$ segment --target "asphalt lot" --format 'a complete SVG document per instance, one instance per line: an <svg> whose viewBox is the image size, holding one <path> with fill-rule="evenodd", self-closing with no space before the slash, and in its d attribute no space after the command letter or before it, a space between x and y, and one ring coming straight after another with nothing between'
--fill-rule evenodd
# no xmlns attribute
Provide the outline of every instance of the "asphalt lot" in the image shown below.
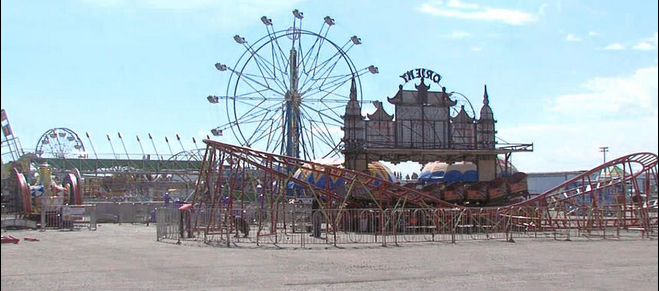
<svg viewBox="0 0 659 291"><path fill-rule="evenodd" d="M97 231L66 231L50 230L43 232L31 230L3 231L3 235L9 234L19 238L32 237L40 240L35 242L22 240L17 244L1 244L1 287L3 291L10 290L546 290L657 290L659 266L657 239L576 239L569 241L519 239L514 243L500 241L461 241L456 244L440 243L424 243L385 247L379 246L335 248L322 246L309 249L241 248L212 247L201 245L181 245L155 242L155 226L102 224Z"/></svg>

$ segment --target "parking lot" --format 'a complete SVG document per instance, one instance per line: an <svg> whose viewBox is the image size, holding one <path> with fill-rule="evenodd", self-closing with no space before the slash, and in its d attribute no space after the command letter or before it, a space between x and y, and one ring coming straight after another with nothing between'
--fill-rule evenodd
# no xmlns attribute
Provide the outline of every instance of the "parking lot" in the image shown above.
<svg viewBox="0 0 659 291"><path fill-rule="evenodd" d="M2 233L22 239L19 244L2 244L1 285L3 290L307 290L600 290L655 290L658 282L658 244L656 239L594 239L576 238L571 241L558 241L550 239L519 239L514 243L499 240L483 241L462 241L457 244L443 243L423 243L384 247L375 245L338 248L318 244L308 249L297 248L215 247L203 245L183 245L156 242L155 226L140 224L100 224L97 231L82 230L72 231L49 230L42 232L31 230L10 230ZM40 241L24 241L25 236L35 238Z"/></svg>

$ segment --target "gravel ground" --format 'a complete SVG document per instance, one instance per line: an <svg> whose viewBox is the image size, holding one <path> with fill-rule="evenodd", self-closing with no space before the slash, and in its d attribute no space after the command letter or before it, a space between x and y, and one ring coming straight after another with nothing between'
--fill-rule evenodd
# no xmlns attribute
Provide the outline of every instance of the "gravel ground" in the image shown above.
<svg viewBox="0 0 659 291"><path fill-rule="evenodd" d="M155 226L102 224L97 231L64 231L50 230L43 232L24 230L2 232L19 238L30 237L39 238L36 242L22 240L19 244L1 244L1 287L3 291L10 290L544 290L658 290L658 244L656 239L576 239L569 241L518 239L513 244L499 240L483 241L461 241L456 244L440 243L428 243L386 247L376 246L336 248L323 246L309 249L235 248L183 245L155 242Z"/></svg>

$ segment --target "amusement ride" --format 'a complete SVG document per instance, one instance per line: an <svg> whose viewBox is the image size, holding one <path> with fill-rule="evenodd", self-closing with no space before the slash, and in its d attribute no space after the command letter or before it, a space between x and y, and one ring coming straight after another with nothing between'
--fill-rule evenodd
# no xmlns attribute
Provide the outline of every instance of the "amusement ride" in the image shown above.
<svg viewBox="0 0 659 291"><path fill-rule="evenodd" d="M348 54L363 42L356 36L346 36L344 41L332 41L329 34L336 21L329 16L323 18L317 31L308 30L303 13L295 9L290 27L277 29L273 20L265 16L260 17L267 33L254 41L236 34L232 39L245 50L233 66L216 62L215 69L230 76L224 94L207 96L208 103L224 105L227 120L210 131L215 137L229 131L239 144L230 144L206 138L204 148L183 151L165 160L157 151L153 158L143 150L139 159L131 158L124 144L125 158L114 152L114 159L99 159L94 150L94 159L90 156L78 134L66 128L54 128L43 134L33 152L9 164L11 175L3 169L3 192L22 205L15 210L32 215L39 207L35 199L40 185L52 189L47 195L60 197L68 203L79 204L93 192L111 192L109 184L120 185L118 192L137 191L148 192L151 198L172 188L186 189L185 206L176 214L178 220L161 223L178 223L183 231L175 235L177 239L200 238L230 242L230 236L242 230L246 236L235 240L269 237L278 243L297 231L297 217L288 215L291 210L312 209L314 218L303 219L303 226L323 221L323 230L327 235L358 230L380 233L413 229L444 234L466 224L501 232L521 227L543 231L564 229L601 230L614 226L655 231L657 226L656 204L657 154L635 153L608 161L543 193L529 193L526 173L517 171L510 161L512 153L533 151L533 144L510 144L497 139L491 101L485 86L480 111L476 111L466 95L446 88L437 72L423 68L412 69L400 75L404 82L387 102L394 106L394 114L387 113L381 101L363 102L361 76L379 73L374 64L358 68ZM426 165L418 179L400 180L381 161L396 163L411 161ZM37 177L37 185L29 184L27 177L34 165L40 165ZM64 179L61 185L52 184L47 164ZM12 147L14 137L5 133L2 146ZM374 113L363 115L362 109L371 104L376 107ZM368 227L358 227L357 221L367 221ZM408 83L415 85L413 90L403 87Z"/></svg>

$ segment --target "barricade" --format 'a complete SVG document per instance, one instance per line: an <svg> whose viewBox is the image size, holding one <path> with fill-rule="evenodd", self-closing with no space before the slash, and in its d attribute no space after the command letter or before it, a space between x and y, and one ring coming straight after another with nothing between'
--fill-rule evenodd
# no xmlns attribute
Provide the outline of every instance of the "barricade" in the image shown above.
<svg viewBox="0 0 659 291"><path fill-rule="evenodd" d="M161 207L155 209L157 241L166 240L174 241L179 242L183 236L182 230L181 213L179 209L171 207Z"/></svg>
<svg viewBox="0 0 659 291"><path fill-rule="evenodd" d="M106 223L140 223L147 224L151 222L155 222L155 208L164 206L162 202L99 202L94 203L98 209L98 214L99 222Z"/></svg>
<svg viewBox="0 0 659 291"><path fill-rule="evenodd" d="M345 209L313 210L308 207L288 206L273 209L256 205L245 205L243 209L210 208L181 211L176 209L158 208L157 215L158 231L157 240L162 241L197 241L212 245L232 247L251 244L302 247L314 245L346 246L363 244L384 246L411 243L456 243L462 241L489 240L514 242L518 238L566 240L576 237L620 238L621 231L629 231L636 227L643 228L643 220L656 224L656 212L654 220L643 218L642 211L611 207L602 208L592 207L553 208L533 206L477 208L405 208L383 209Z"/></svg>
<svg viewBox="0 0 659 291"><path fill-rule="evenodd" d="M42 197L40 207L40 217L39 230L44 231L47 229L66 229L75 230L83 228L86 228L90 230L97 230L97 209L95 205L88 204L78 205L72 205L62 204L60 199L54 199L51 197Z"/></svg>

